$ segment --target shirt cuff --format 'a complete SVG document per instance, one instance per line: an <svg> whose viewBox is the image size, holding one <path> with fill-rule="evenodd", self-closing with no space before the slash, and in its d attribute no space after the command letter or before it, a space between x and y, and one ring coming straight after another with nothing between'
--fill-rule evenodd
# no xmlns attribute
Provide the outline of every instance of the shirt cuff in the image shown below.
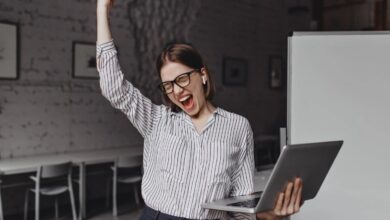
<svg viewBox="0 0 390 220"><path fill-rule="evenodd" d="M99 44L96 44L96 56L98 59L101 55L103 53L107 51L109 51L116 50L115 45L112 38L111 40L110 40L110 41Z"/></svg>

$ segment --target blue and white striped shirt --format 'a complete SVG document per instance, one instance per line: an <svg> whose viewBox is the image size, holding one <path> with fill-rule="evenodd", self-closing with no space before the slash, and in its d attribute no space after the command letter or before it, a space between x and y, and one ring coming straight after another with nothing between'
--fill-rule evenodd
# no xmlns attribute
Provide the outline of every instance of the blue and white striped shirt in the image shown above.
<svg viewBox="0 0 390 220"><path fill-rule="evenodd" d="M124 112L134 126L144 138L144 157L143 161L144 173L142 184L142 196L147 206L167 214L182 217L196 219L227 219L227 212L205 209L201 208L201 204L230 196L245 195L253 192L254 159L253 154L253 134L248 120L242 116L217 108L200 134L197 132L189 116L183 112L172 112L168 106L154 104L129 82L125 80L118 61L117 54L113 41L97 45L98 68L100 76L100 84L103 95L111 102L112 106ZM253 218L255 215L242 215L236 213L234 218Z"/></svg>

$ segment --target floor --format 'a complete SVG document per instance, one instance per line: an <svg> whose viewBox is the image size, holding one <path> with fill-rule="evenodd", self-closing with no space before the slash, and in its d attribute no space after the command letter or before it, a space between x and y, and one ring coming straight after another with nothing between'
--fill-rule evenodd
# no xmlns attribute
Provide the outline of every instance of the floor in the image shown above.
<svg viewBox="0 0 390 220"><path fill-rule="evenodd" d="M139 219L141 214L142 214L142 207L136 209L133 205L130 209L119 209L118 211L118 215L117 217L113 217L111 209L107 209L106 207L93 207L95 208L89 210L86 220L137 220ZM51 209L50 211L52 212L48 213L41 213L41 220L53 220L55 219L54 214ZM65 213L60 213L59 219L57 220L73 220L70 210L69 210ZM3 219L8 220L17 220L21 219L21 215L13 216L7 216ZM34 219L33 214L34 213L29 213L29 215L28 220L32 220Z"/></svg>
<svg viewBox="0 0 390 220"><path fill-rule="evenodd" d="M88 220L138 220L141 214L142 210L137 210L139 211L128 212L118 215L120 216L114 217L113 216L111 212L109 212L101 214L88 218Z"/></svg>
<svg viewBox="0 0 390 220"><path fill-rule="evenodd" d="M89 217L85 220L138 220L141 214L142 210L141 208L140 210L136 211L128 212L124 212L115 217L112 214L112 212L107 212L96 214L95 214L92 216L87 216ZM72 217L68 215L67 216L59 217L59 219L57 220L72 220ZM43 218L41 219L45 220L52 220L56 219L52 216ZM35 218L31 217L30 220L34 219Z"/></svg>

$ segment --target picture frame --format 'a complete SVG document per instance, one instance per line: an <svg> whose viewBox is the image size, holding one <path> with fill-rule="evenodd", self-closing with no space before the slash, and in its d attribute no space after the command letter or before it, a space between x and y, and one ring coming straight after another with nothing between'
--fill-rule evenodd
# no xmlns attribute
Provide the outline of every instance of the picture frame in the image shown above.
<svg viewBox="0 0 390 220"><path fill-rule="evenodd" d="M89 79L98 79L99 75L96 66L96 44L87 42L74 41L72 47L73 54L73 58L72 60L73 66L72 77L74 78Z"/></svg>
<svg viewBox="0 0 390 220"><path fill-rule="evenodd" d="M223 78L222 80L224 85L233 86L246 86L247 82L248 74L248 65L246 60L238 58L227 57L223 57Z"/></svg>
<svg viewBox="0 0 390 220"><path fill-rule="evenodd" d="M10 22L1 21L0 24L0 79L11 80L15 80L19 79L19 54L20 56L19 49L19 24Z"/></svg>
<svg viewBox="0 0 390 220"><path fill-rule="evenodd" d="M283 87L283 61L281 56L275 55L271 55L269 58L269 87L273 89L278 89Z"/></svg>

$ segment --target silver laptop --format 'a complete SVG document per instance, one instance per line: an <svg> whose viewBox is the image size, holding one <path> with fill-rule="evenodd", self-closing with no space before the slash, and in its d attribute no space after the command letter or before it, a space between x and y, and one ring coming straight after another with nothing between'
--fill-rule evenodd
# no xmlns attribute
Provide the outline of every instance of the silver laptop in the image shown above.
<svg viewBox="0 0 390 220"><path fill-rule="evenodd" d="M234 212L255 213L273 209L275 205L278 193L284 191L286 184L296 177L302 178L303 182L302 197L302 201L311 199L315 197L318 191L343 143L343 141L333 141L331 142L309 143L304 144L286 145L283 149L277 162L263 191L250 195L233 197L202 204L202 208L213 209Z"/></svg>

